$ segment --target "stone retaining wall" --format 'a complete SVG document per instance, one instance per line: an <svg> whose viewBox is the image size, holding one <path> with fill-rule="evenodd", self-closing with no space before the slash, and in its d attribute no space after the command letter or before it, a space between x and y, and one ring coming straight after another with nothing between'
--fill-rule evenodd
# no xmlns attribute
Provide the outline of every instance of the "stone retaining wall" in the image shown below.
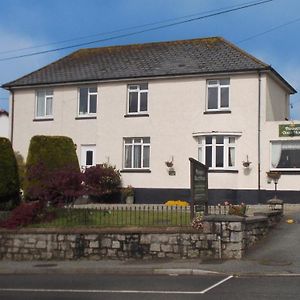
<svg viewBox="0 0 300 300"><path fill-rule="evenodd" d="M60 229L24 229L16 231L0 230L0 259L19 260L72 260L81 258L98 260L106 258L113 259L119 259L140 258L144 259L163 258L241 258L247 249L267 234L269 230L281 218L281 212L272 212L268 214L245 218L234 216L207 216L204 221L202 231L189 228L122 228L78 229L74 230Z"/></svg>

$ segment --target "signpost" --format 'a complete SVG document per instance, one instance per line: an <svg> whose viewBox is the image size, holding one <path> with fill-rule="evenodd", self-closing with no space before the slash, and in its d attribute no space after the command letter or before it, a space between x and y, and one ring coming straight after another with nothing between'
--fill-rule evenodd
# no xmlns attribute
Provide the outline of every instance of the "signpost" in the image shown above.
<svg viewBox="0 0 300 300"><path fill-rule="evenodd" d="M191 205L191 219L194 219L195 212L202 211L206 214L208 213L208 167L193 158L189 158L190 162L190 171L191 193L192 200Z"/></svg>

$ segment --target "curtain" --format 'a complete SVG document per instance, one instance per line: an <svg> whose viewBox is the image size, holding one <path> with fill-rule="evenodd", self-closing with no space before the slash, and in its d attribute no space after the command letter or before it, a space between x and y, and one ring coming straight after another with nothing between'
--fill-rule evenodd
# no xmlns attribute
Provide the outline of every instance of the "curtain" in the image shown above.
<svg viewBox="0 0 300 300"><path fill-rule="evenodd" d="M281 142L273 142L272 145L272 151L271 164L273 168L277 168L278 165L281 157L282 151L282 146Z"/></svg>

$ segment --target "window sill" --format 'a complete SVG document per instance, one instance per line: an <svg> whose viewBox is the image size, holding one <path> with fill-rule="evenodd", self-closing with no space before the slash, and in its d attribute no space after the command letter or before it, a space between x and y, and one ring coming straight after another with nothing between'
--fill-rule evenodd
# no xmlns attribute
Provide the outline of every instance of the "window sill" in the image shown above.
<svg viewBox="0 0 300 300"><path fill-rule="evenodd" d="M238 170L222 169L210 169L209 168L208 173L236 173L240 172Z"/></svg>
<svg viewBox="0 0 300 300"><path fill-rule="evenodd" d="M289 169L282 170L276 169L272 169L269 171L273 172L277 172L283 175L299 175L300 173L300 169L293 169L287 170Z"/></svg>
<svg viewBox="0 0 300 300"><path fill-rule="evenodd" d="M39 122L48 121L52 121L55 119L52 117L48 117L50 118L37 118L33 119L33 122Z"/></svg>
<svg viewBox="0 0 300 300"><path fill-rule="evenodd" d="M77 116L79 117L75 117L75 120L92 119L97 119L97 116Z"/></svg>
<svg viewBox="0 0 300 300"><path fill-rule="evenodd" d="M149 169L124 169L120 170L120 173L151 173L151 170Z"/></svg>
<svg viewBox="0 0 300 300"><path fill-rule="evenodd" d="M216 111L212 110L213 111L207 110L209 111L205 111L204 114L230 114L231 112L231 110L214 110Z"/></svg>
<svg viewBox="0 0 300 300"><path fill-rule="evenodd" d="M145 113L142 114L142 113L138 114L128 114L124 115L125 118L129 118L134 117L132 118L137 117L149 117L149 114Z"/></svg>

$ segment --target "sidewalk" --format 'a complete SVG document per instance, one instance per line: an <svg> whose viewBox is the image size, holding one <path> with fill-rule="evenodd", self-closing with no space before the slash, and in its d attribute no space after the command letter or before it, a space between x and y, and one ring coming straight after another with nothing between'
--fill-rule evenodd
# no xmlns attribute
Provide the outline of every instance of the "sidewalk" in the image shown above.
<svg viewBox="0 0 300 300"><path fill-rule="evenodd" d="M147 260L127 260L123 261L113 260L89 261L85 260L71 261L0 261L0 274L49 274L58 273L62 274L73 273L114 274L189 274L197 275L219 273L241 275L279 275L300 276L300 205L290 205L285 207L285 215L281 223L277 225L265 239L258 243L249 251L244 259L240 260L214 261L210 260L208 261L197 259L187 259L175 260L169 259ZM290 225L285 221L292 218L295 222Z"/></svg>

